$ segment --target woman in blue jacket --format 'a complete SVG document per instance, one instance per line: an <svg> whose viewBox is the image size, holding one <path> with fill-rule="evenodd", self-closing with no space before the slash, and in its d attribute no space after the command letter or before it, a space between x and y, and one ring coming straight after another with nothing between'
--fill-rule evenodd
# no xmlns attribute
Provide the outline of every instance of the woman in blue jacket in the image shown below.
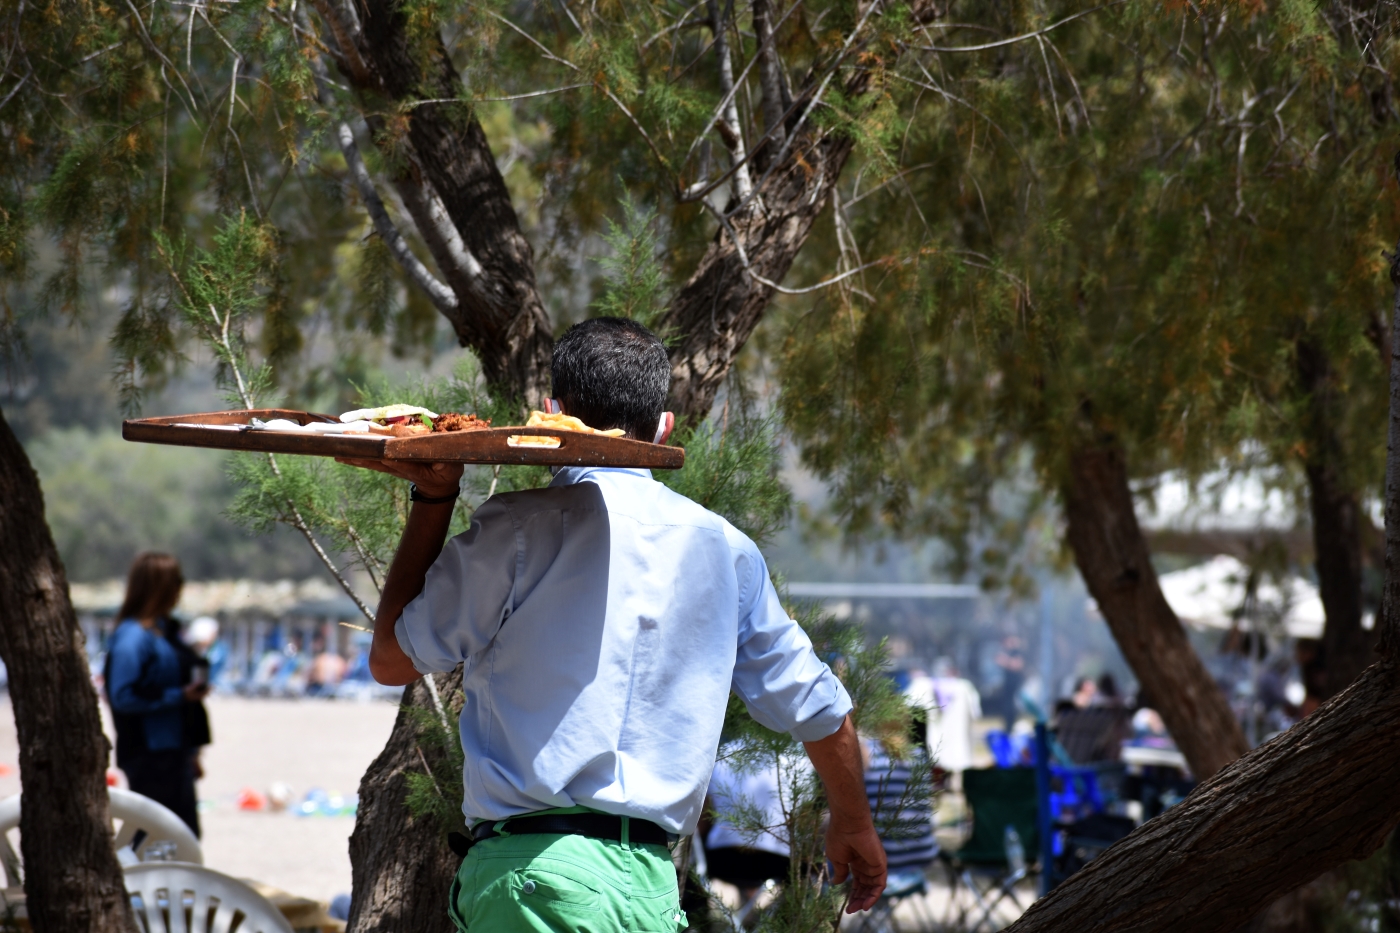
<svg viewBox="0 0 1400 933"><path fill-rule="evenodd" d="M180 816L196 835L200 834L193 771L189 751L185 746L183 704L204 698L208 687L199 683L182 687L179 657L162 632L162 622L177 604L184 581L177 559L168 553L146 552L136 558L129 573L126 596L118 615L119 622L109 645L104 681L117 732L116 765L125 772L131 790L158 801Z"/></svg>

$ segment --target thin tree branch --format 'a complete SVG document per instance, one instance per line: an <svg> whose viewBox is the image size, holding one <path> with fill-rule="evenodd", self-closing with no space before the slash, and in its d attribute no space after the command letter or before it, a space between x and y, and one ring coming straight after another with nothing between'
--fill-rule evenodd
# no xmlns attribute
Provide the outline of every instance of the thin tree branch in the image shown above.
<svg viewBox="0 0 1400 933"><path fill-rule="evenodd" d="M593 82L593 86L602 91L624 114L643 138L662 167L670 172L669 163L640 122L632 112L613 91L597 82ZM476 8L501 22L531 43L548 59L563 65L577 73L583 73L581 68L568 60L558 57L540 42L523 29L505 17L489 9L478 7Z"/></svg>
<svg viewBox="0 0 1400 933"><path fill-rule="evenodd" d="M455 293L435 277L432 273L414 254L390 217L361 158L353 132L347 123L342 122L337 129L341 149L352 177L371 217L375 230L408 275L427 295L437 308L445 314L455 311L459 302Z"/></svg>
<svg viewBox="0 0 1400 933"><path fill-rule="evenodd" d="M467 99L447 98L437 98L414 101L401 105L399 109L406 111L427 104L473 103L486 102L506 102L540 97L582 88L591 87L589 83L581 83L544 90L501 97L480 97Z"/></svg>
<svg viewBox="0 0 1400 933"><path fill-rule="evenodd" d="M787 288L761 275L752 268L746 252L736 232L731 225L728 216L711 208L734 244L743 270L753 280L780 293L788 295L799 295L808 294L836 284L871 267L889 264L892 260L887 258L867 263L811 286L799 289ZM702 202L708 207L708 202Z"/></svg>
<svg viewBox="0 0 1400 933"><path fill-rule="evenodd" d="M707 0L718 67L719 84L724 97L720 110L720 117L713 122L729 153L734 170L734 192L737 199L746 200L752 190L752 180L747 167L748 154L745 150L741 125L735 99L736 88L727 35L728 26L727 19L722 19L718 0Z"/></svg>
<svg viewBox="0 0 1400 933"><path fill-rule="evenodd" d="M137 23L144 44L165 66L169 68L184 87L189 101L182 100L192 121L199 123L195 112L197 108L195 96L181 74L155 44L146 29L145 24L136 8L130 0L125 0L127 6L131 11ZM165 77L162 68L162 79L169 87L169 81Z"/></svg>
<svg viewBox="0 0 1400 933"><path fill-rule="evenodd" d="M704 128L691 143L681 164L687 163L711 128L731 102L735 92L732 88L716 106L709 120L704 124ZM756 151L769 140L781 136L783 123L791 113L790 105L782 114L775 126L766 126L764 134L751 150ZM786 21L802 4L803 0L796 0L779 21L770 31L768 46L771 50L773 37ZM734 87L742 85L758 60L756 56L747 64L734 83ZM725 174L724 179L737 170L739 166L734 166ZM724 182L723 178L716 182L715 187ZM713 187L703 192L707 195ZM764 51L761 45L759 52Z"/></svg>
<svg viewBox="0 0 1400 933"><path fill-rule="evenodd" d="M578 73L582 73L581 69L573 63L557 56L538 40L507 18L490 9L472 4L468 4L496 19L518 34L536 47L546 59L554 61L563 65Z"/></svg>
<svg viewBox="0 0 1400 933"><path fill-rule="evenodd" d="M759 47L756 54L759 65L759 81L765 133L778 126L778 139L782 138L783 132L781 124L786 107L783 100L781 65L773 45L775 30L771 23L771 0L753 0L753 18Z"/></svg>
<svg viewBox="0 0 1400 933"><path fill-rule="evenodd" d="M856 194L844 203L848 207L855 204L869 196L874 194L891 184L918 170L934 167L937 163L931 162L926 162L902 170L877 184L863 193Z"/></svg>
<svg viewBox="0 0 1400 933"><path fill-rule="evenodd" d="M756 192L762 190L767 180L785 160L795 140L800 133L848 54L858 35L862 32L867 21L879 4L877 0L868 5L855 27L847 38L836 58L815 94L810 98L799 119L787 137L772 163L747 198L743 199L733 210L727 213L732 216L744 211Z"/></svg>
<svg viewBox="0 0 1400 933"><path fill-rule="evenodd" d="M922 51L958 53L981 51L1002 47L1042 36L1065 24L1107 8L1127 2L1127 0L1111 0L1111 2L1068 16L1039 30L1010 38L980 45L947 47L939 46L921 46L915 47Z"/></svg>
<svg viewBox="0 0 1400 933"><path fill-rule="evenodd" d="M32 70L25 74L0 103L0 109L3 109L10 101L22 88L28 81L32 74Z"/></svg>
<svg viewBox="0 0 1400 933"><path fill-rule="evenodd" d="M480 262L465 244L455 223L450 216L441 198L422 170L396 180L395 187L434 257L444 270L450 269L460 274L468 285L475 283L483 274L484 270Z"/></svg>
<svg viewBox="0 0 1400 933"><path fill-rule="evenodd" d="M288 497L286 503L291 519L288 523L298 530L306 539L318 558L360 610L367 620L374 625L374 614L359 596L318 542L296 503ZM226 360L234 376L239 397L248 411L255 408L254 400L251 396L238 364L238 356L232 346L229 334L231 312L226 313L221 320L215 307L210 303L209 310L216 326L214 333ZM283 475L275 455L268 451L266 457L273 474L280 479ZM182 290L189 296L183 285L176 276Z"/></svg>
<svg viewBox="0 0 1400 933"><path fill-rule="evenodd" d="M355 35L359 32L358 25L352 22L347 22L337 9L332 6L332 0L311 0L312 4L327 24L338 49L341 62L356 84L366 86L373 83L369 70L359 52L354 40Z"/></svg>

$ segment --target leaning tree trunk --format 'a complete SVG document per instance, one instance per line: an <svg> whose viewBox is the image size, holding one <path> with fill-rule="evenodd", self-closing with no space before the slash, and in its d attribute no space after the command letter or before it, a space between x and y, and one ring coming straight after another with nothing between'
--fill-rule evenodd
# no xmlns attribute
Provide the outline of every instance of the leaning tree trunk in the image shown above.
<svg viewBox="0 0 1400 933"><path fill-rule="evenodd" d="M1317 576L1326 619L1322 642L1323 681L1318 699L1328 699L1349 685L1374 659L1375 633L1362 628L1362 513L1356 492L1346 480L1342 466L1344 454L1337 434L1334 376L1325 350L1313 339L1298 341L1296 366L1301 389L1306 393L1307 457L1304 465L1308 483ZM1308 683L1310 693L1316 685Z"/></svg>
<svg viewBox="0 0 1400 933"><path fill-rule="evenodd" d="M419 725L409 709L434 710L425 681L421 679L409 687L389 741L363 777L355 828L350 840L353 900L347 928L355 933L453 933L454 926L447 913L450 886L461 860L446 845L444 828L431 821L412 817L405 806L406 773L439 768L443 752L418 742ZM455 737L455 725L462 706L461 671L435 677Z"/></svg>
<svg viewBox="0 0 1400 933"><path fill-rule="evenodd" d="M1288 731L1218 772L1183 801L1118 843L1030 909L1011 929L1018 933L1045 931L1088 933L1139 933L1189 930L1195 933L1234 931L1272 901L1343 862L1367 856L1381 844L1400 819L1400 794L1396 794L1396 775L1400 773L1400 677L1395 664L1390 659L1369 668L1355 684Z"/></svg>
<svg viewBox="0 0 1400 933"><path fill-rule="evenodd" d="M1390 366L1390 411L1386 473L1386 572L1378 651L1381 657L1355 682L1294 727L1224 768L1181 803L1143 825L1033 906L1009 929L1019 933L1074 931L1078 933L1148 933L1189 930L1195 933L1225 933L1236 929L1272 901L1346 861L1371 855L1400 822L1400 794L1395 793L1400 766L1400 529L1400 359L1396 357ZM1390 274L1397 290L1392 333L1400 333L1400 251L1397 247Z"/></svg>
<svg viewBox="0 0 1400 933"><path fill-rule="evenodd" d="M1145 538L1138 523L1123 453L1108 441L1097 446L1088 446L1072 452L1064 495L1068 541L1090 594L1094 597L1127 663L1148 693L1197 778L1207 778L1248 750L1247 742L1227 702L1189 642L1179 620L1161 592Z"/></svg>
<svg viewBox="0 0 1400 933"><path fill-rule="evenodd" d="M65 572L45 521L41 487L20 443L0 413L0 655L6 666L18 738L22 801L20 828L27 908L31 926L40 933L129 933L135 926L113 846L105 774L109 745L101 727L97 694L91 682L83 640L69 598Z"/></svg>

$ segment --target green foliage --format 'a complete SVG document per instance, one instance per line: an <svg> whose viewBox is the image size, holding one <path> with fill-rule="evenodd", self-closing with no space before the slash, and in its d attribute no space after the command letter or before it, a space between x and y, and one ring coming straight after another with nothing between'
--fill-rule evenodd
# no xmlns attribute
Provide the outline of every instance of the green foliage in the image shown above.
<svg viewBox="0 0 1400 933"><path fill-rule="evenodd" d="M691 429L681 429L673 443L686 449L686 462L680 470L659 472L655 475L670 488L726 518L756 542L766 541L787 521L793 497L779 475L780 453L772 420L759 418L743 410L736 417L718 426L708 422Z"/></svg>
<svg viewBox="0 0 1400 933"><path fill-rule="evenodd" d="M721 752L736 770L777 769L783 826L770 826L767 814L742 798L723 815L742 835L756 836L767 830L790 843L790 874L777 900L761 914L757 929L776 933L798 933L831 927L838 919L844 903L844 890L827 885L823 815L826 805L824 789L806 761L803 746L786 733L775 733L751 719L739 698L731 696L721 740ZM884 642L871 645L858 625L837 620L811 605L796 607L795 618L808 634L816 651L839 675L854 703L852 718L859 734L881 744L885 752L897 760L915 757L908 738L913 711L887 675L887 657ZM926 765L916 765L909 790L896 809L932 808L931 774ZM896 813L876 814L877 824L883 833L897 836L902 830Z"/></svg>
<svg viewBox="0 0 1400 933"><path fill-rule="evenodd" d="M129 443L113 428L96 430L77 427L48 430L24 444L45 492L45 517L71 581L96 582L124 576L135 553L146 548L178 553L188 579L262 578L300 578L316 572L315 560L303 541L282 534L271 537L252 537L235 526L220 512L236 492L223 470L231 457L221 452Z"/></svg>
<svg viewBox="0 0 1400 933"><path fill-rule="evenodd" d="M922 95L899 111L899 141L872 128L870 138L894 163L867 156L872 179L857 182L845 199L843 222L863 255L890 255L898 260L812 302L790 302L781 355L782 412L807 464L831 483L838 520L853 540L880 529L945 537L997 585L1018 579L1016 550L1046 532L1044 505L1061 491L1068 456L1090 445L1117 445L1138 477L1253 467L1264 453L1290 484L1302 485L1301 465L1323 449L1362 497L1381 483L1385 384L1376 338L1391 291L1379 253L1396 216L1388 77L1400 63L1394 12L1332 3L1249 8L1124 5L1085 16L1036 40L937 56L937 68L890 67L885 79ZM1035 10L954 2L935 35L941 48L1024 34L1085 8L1068 2ZM1332 368L1319 397L1300 378L1300 353L1317 346ZM851 260L840 236L803 259L818 269Z"/></svg>
<svg viewBox="0 0 1400 933"><path fill-rule="evenodd" d="M623 201L624 218L621 224L608 219L604 238L613 253L599 260L607 276L607 286L594 308L600 315L630 318L653 330L658 330L658 322L665 312L668 283L658 255L659 240L655 212L640 206L629 198Z"/></svg>
<svg viewBox="0 0 1400 933"><path fill-rule="evenodd" d="M249 367L245 330L253 313L268 304L276 274L276 248L274 231L241 213L235 218L230 218L214 236L214 250L190 249L186 243L177 246L160 233L154 240L175 288L174 304L187 327L212 351L219 366L220 382L228 387L230 405L252 408L271 385L271 366Z"/></svg>
<svg viewBox="0 0 1400 933"><path fill-rule="evenodd" d="M404 774L408 789L404 802L414 817L436 826L444 840L447 833L464 829L464 819L462 814L464 753L457 732L447 729L434 711L405 704L403 713L415 721L422 770L406 770Z"/></svg>

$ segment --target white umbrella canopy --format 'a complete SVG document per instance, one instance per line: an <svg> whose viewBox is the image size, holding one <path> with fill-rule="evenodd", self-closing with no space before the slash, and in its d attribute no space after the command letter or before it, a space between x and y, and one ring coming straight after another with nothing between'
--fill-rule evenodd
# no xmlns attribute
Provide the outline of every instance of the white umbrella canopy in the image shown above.
<svg viewBox="0 0 1400 933"><path fill-rule="evenodd" d="M1249 568L1233 556L1219 555L1202 564L1162 575L1159 580L1164 595L1180 619L1194 628L1228 629L1236 623L1236 615L1244 602ZM1293 638L1321 638L1326 615L1316 587L1302 577L1292 576L1279 585L1271 581L1260 584L1256 592L1259 614L1264 618L1281 618L1284 631ZM1247 630L1251 625L1251 620L1240 618L1239 625Z"/></svg>

